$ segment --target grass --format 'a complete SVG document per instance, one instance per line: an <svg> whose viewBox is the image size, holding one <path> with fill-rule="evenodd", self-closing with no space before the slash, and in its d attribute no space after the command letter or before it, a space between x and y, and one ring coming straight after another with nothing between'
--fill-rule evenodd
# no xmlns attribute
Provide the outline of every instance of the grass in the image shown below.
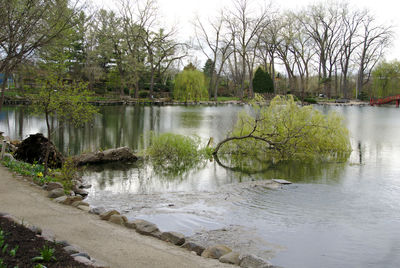
<svg viewBox="0 0 400 268"><path fill-rule="evenodd" d="M240 98L236 97L226 97L220 96L222 97L217 97L217 101L240 101Z"/></svg>

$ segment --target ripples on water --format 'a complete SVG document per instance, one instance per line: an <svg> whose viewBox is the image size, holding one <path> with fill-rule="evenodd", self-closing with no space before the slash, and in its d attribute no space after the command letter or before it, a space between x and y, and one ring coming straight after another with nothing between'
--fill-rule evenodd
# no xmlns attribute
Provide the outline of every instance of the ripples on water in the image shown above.
<svg viewBox="0 0 400 268"><path fill-rule="evenodd" d="M157 175L146 163L139 163L129 166L103 166L88 170L84 178L93 184L88 200L92 205L120 209L131 218L143 218L157 223L161 229L179 231L191 236L194 240L205 243L225 243L245 252L253 252L270 260L275 264L286 267L400 267L400 142L398 138L400 131L400 110L393 107L316 107L326 113L333 110L343 114L350 131L353 151L348 164L336 164L308 165L300 163L281 164L261 174L246 175L221 168L214 162L210 162L203 168L190 171L178 178ZM180 106L156 107L104 107L93 125L80 129L62 126L56 136L56 145L65 152L76 154L83 151L122 146L128 146L135 149L142 149L147 142L141 136L148 131L163 132L173 132L188 135L197 134L206 142L210 136L220 141L234 123L238 111L249 107L228 105L215 107L184 107ZM22 109L8 106L0 115L0 129L13 138L21 138L30 133L45 132L45 125L42 118L30 116ZM251 183L272 178L291 180L294 184L274 189Z"/></svg>

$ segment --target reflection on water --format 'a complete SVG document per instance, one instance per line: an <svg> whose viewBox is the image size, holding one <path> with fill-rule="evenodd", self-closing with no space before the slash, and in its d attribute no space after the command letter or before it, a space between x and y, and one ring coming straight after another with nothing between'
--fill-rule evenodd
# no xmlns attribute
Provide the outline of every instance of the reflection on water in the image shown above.
<svg viewBox="0 0 400 268"><path fill-rule="evenodd" d="M400 139L400 110L392 107L339 107L316 106L325 113L334 110L344 115L351 134L352 153L348 163L328 164L281 163L260 173L242 173L223 168L213 161L177 177L157 173L147 162L140 162L130 165L117 165L97 166L86 170L85 179L92 184L88 201L93 205L121 210L130 218L144 218L155 222L164 230L180 231L203 243L225 243L244 252L253 252L270 260L275 264L286 267L397 267L400 262L400 183ZM59 126L55 144L62 150L74 154L84 151L123 146L128 146L136 150L142 149L146 143L146 132L151 130L157 132L172 132L187 135L197 134L205 143L211 136L217 141L223 139L228 131L234 124L237 112L250 107L244 106L225 105L217 106L115 107L103 107L92 125L77 129L67 125ZM29 133L45 132L45 125L42 118L29 115L25 108L8 107L0 113L0 130L14 138L26 137ZM275 189L252 183L272 178L285 179L295 184Z"/></svg>

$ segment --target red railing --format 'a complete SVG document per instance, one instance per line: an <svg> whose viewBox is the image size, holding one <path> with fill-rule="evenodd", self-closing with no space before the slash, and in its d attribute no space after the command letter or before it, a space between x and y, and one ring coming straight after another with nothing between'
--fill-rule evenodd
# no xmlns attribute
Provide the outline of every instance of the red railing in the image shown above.
<svg viewBox="0 0 400 268"><path fill-rule="evenodd" d="M385 98L375 99L370 98L370 104L371 106L376 105L380 105L389 103L393 101L396 101L396 107L399 107L400 97L400 95L396 95L394 96L390 96Z"/></svg>

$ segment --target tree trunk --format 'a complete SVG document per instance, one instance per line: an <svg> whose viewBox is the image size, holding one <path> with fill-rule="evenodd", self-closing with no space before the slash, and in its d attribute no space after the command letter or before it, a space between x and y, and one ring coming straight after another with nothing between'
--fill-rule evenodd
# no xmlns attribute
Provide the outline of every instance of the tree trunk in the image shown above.
<svg viewBox="0 0 400 268"><path fill-rule="evenodd" d="M46 148L46 152L44 162L44 172L43 177L47 176L48 170L48 163L50 151L51 141L51 132L49 120L48 116L48 112L46 112L45 116L47 128L48 139Z"/></svg>
<svg viewBox="0 0 400 268"><path fill-rule="evenodd" d="M8 77L9 75L7 69L6 71L3 78L2 88L0 104L0 112L1 112L3 105L5 96L4 93L5 95L6 86L8 81Z"/></svg>

